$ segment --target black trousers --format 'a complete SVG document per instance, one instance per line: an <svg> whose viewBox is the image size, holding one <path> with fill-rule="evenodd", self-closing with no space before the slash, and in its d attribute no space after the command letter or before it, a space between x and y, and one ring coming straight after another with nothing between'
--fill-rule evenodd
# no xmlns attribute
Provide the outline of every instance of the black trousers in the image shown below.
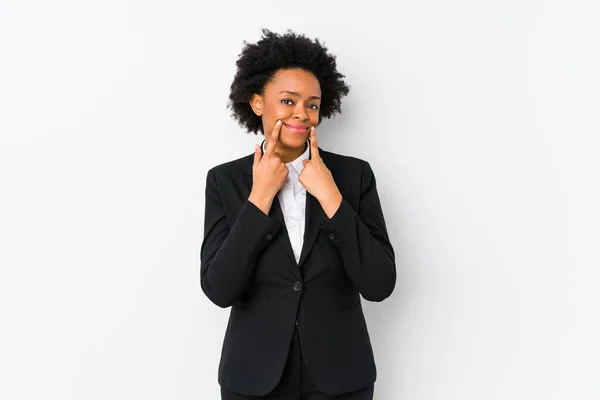
<svg viewBox="0 0 600 400"><path fill-rule="evenodd" d="M280 381L273 391L264 396L250 396L231 392L221 388L222 400L331 400L373 400L374 385L362 389L357 391L335 396L326 395L318 390L310 377L307 369L302 357L297 329L296 329L286 364Z"/></svg>

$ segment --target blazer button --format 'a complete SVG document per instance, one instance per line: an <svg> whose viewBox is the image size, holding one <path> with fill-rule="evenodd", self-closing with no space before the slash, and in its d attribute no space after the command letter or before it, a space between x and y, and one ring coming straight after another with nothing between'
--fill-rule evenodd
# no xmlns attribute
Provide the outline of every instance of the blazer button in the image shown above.
<svg viewBox="0 0 600 400"><path fill-rule="evenodd" d="M297 292L301 291L302 287L302 284L299 282L295 282L293 286L293 290Z"/></svg>
<svg viewBox="0 0 600 400"><path fill-rule="evenodd" d="M335 237L335 234L331 233L329 235L329 239L333 239L331 240L335 239L336 235Z"/></svg>
<svg viewBox="0 0 600 400"><path fill-rule="evenodd" d="M273 235L269 233L270 234L268 234L265 236L267 240L271 240L273 237Z"/></svg>

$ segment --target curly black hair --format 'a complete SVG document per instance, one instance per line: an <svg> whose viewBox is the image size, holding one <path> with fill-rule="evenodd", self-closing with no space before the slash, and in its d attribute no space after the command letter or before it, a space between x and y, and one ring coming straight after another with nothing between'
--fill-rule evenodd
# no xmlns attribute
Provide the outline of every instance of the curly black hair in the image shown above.
<svg viewBox="0 0 600 400"><path fill-rule="evenodd" d="M294 33L290 30L281 35L274 33L267 29L262 29L262 38L253 45L244 41L244 47L236 63L237 71L230 88L229 102L228 107L232 112L232 116L249 132L264 133L260 117L254 113L249 103L251 96L256 93L262 95L265 86L279 69L300 68L313 73L319 81L321 88L320 118L329 118L336 113L341 113L341 98L347 95L350 89L343 80L345 76L337 71L335 56L328 53L327 49L318 39L312 40L301 34Z"/></svg>

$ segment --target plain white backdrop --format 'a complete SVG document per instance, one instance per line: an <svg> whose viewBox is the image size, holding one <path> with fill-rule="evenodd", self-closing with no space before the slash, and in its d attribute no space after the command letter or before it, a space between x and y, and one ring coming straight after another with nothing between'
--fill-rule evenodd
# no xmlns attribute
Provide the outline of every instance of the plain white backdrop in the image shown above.
<svg viewBox="0 0 600 400"><path fill-rule="evenodd" d="M398 282L394 294L382 304L364 302L378 367L376 400L600 400L600 44L600 4L596 1L365 1L282 2L278 1L51 1L0 0L0 399L94 400L218 399L217 368L228 312L209 303L199 285L199 254L203 231L205 176L210 166L249 154L263 137L245 133L230 117L226 106L236 60L245 40L256 41L262 27L282 32L289 28L320 39L334 53L351 89L340 116L323 123L317 131L321 148L369 160L375 173L389 231L397 256Z"/></svg>

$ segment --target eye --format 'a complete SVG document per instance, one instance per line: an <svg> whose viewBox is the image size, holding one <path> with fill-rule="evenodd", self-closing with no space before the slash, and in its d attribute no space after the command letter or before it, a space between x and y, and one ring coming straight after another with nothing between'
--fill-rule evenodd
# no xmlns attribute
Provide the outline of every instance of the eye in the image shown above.
<svg viewBox="0 0 600 400"><path fill-rule="evenodd" d="M310 104L309 107L313 110L318 110L319 108L320 107L316 104Z"/></svg>
<svg viewBox="0 0 600 400"><path fill-rule="evenodd" d="M282 103L286 105L292 105L293 103L294 102L290 99L282 99L281 102Z"/></svg>

